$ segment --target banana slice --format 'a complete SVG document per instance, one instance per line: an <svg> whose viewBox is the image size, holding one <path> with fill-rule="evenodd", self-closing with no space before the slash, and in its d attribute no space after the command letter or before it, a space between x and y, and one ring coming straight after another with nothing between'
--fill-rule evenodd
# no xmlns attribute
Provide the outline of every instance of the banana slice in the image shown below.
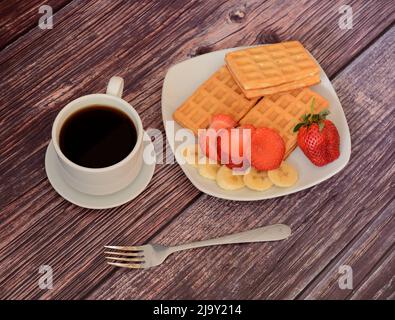
<svg viewBox="0 0 395 320"><path fill-rule="evenodd" d="M222 188L226 190L235 190L243 188L245 184L244 185L243 176L241 175L234 175L232 171L232 170L225 166L221 166L217 173L216 177L216 181L218 185Z"/></svg>
<svg viewBox="0 0 395 320"><path fill-rule="evenodd" d="M268 177L268 175L267 171L258 171L254 168L251 168L249 172L245 175L243 177L244 182L247 187L253 190L259 191L263 191L268 189L272 187L273 183L272 182Z"/></svg>
<svg viewBox="0 0 395 320"><path fill-rule="evenodd" d="M298 173L295 168L286 162L282 162L281 166L277 169L268 171L268 176L271 181L277 186L282 187L289 187L293 185L297 182L298 178Z"/></svg>
<svg viewBox="0 0 395 320"><path fill-rule="evenodd" d="M194 167L198 167L199 153L199 145L195 144L196 145L189 145L184 148L181 153L182 155L185 159L187 163L194 166Z"/></svg>
<svg viewBox="0 0 395 320"><path fill-rule="evenodd" d="M206 162L201 164L200 162L198 165L198 171L200 175L204 177L212 180L216 180L217 173L221 166L215 163L209 163L208 158Z"/></svg>

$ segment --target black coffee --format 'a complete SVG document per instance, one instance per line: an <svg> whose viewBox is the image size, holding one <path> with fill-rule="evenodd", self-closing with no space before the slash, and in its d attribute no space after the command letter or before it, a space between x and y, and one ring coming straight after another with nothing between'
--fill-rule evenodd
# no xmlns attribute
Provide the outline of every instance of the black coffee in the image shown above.
<svg viewBox="0 0 395 320"><path fill-rule="evenodd" d="M81 166L91 168L101 168L113 165L125 158L133 149L137 140L137 131L132 121L125 113L106 106L94 105L76 112L69 117L62 126L60 133L60 146L61 150L66 157L73 162Z"/></svg>

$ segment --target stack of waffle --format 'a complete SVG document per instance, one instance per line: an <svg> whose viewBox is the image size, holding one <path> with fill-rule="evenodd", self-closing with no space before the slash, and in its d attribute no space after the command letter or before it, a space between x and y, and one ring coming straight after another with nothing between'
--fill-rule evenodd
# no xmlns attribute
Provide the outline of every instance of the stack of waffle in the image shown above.
<svg viewBox="0 0 395 320"><path fill-rule="evenodd" d="M230 72L247 98L254 98L287 91L320 83L319 68L315 61L298 41L291 41L266 46L262 46L234 52L228 53L225 58L226 63Z"/></svg>
<svg viewBox="0 0 395 320"><path fill-rule="evenodd" d="M257 47L228 53L225 58L226 66L222 67L197 89L173 114L173 118L182 126L191 130L196 134L199 129L207 128L213 115L218 114L228 114L241 124L251 124L257 127L267 127L277 130L284 140L286 147L285 159L297 146L296 134L292 131L302 115L309 112L312 100L315 99L315 112L319 112L328 106L328 101L307 87L320 82L319 68L314 60L299 42L295 41Z"/></svg>

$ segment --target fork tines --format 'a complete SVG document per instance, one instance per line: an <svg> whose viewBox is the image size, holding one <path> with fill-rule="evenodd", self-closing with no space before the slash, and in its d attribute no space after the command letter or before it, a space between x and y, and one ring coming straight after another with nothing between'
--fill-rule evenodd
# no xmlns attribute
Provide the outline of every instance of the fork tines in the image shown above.
<svg viewBox="0 0 395 320"><path fill-rule="evenodd" d="M144 258L143 249L138 246L105 246L106 249L114 250L116 251L107 251L103 252L108 256L104 257L108 260L107 263L114 266L129 268L135 269L136 268L144 268L145 261ZM115 262L119 260L121 262Z"/></svg>

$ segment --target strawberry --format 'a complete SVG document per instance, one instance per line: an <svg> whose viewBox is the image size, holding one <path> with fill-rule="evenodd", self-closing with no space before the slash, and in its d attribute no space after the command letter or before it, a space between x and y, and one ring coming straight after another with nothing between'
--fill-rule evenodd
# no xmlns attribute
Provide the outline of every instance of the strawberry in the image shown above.
<svg viewBox="0 0 395 320"><path fill-rule="evenodd" d="M252 136L251 143L251 162L253 167L258 170L273 170L277 168L281 165L285 152L285 145L284 141L280 135L274 130L269 128L262 127L255 130Z"/></svg>
<svg viewBox="0 0 395 320"><path fill-rule="evenodd" d="M237 123L231 116L223 114L217 114L212 117L211 122L209 128L211 128L217 130L225 128L226 129L235 127L237 124Z"/></svg>
<svg viewBox="0 0 395 320"><path fill-rule="evenodd" d="M249 167L251 164L251 142L252 136L256 129L253 125L249 124L245 124L237 128L242 131L240 141L242 141L243 145L242 151L239 153L244 156L243 157L244 162L243 164Z"/></svg>
<svg viewBox="0 0 395 320"><path fill-rule="evenodd" d="M218 159L217 139L219 132L225 129L233 128L237 123L231 116L223 114L213 115L209 128L206 130L200 130L198 134L199 144L202 151L207 157L213 160L217 161Z"/></svg>
<svg viewBox="0 0 395 320"><path fill-rule="evenodd" d="M219 159L222 164L226 164L229 168L242 167L245 162L251 162L249 161L251 134L251 128L240 127L233 129L221 130L218 135L218 140L217 147Z"/></svg>
<svg viewBox="0 0 395 320"><path fill-rule="evenodd" d="M199 129L198 138L199 145L201 150L207 158L217 161L218 160L217 151L217 137L218 133L216 130L208 128L210 129L200 130Z"/></svg>
<svg viewBox="0 0 395 320"><path fill-rule="evenodd" d="M295 126L294 132L298 132L297 142L299 146L308 159L316 166L323 166L337 159L340 154L339 148L340 140L339 134L335 125L325 117L329 114L329 110L323 110L318 114L314 114L313 111L309 114L304 115L302 118L302 122ZM312 111L314 107L314 99L311 107Z"/></svg>
<svg viewBox="0 0 395 320"><path fill-rule="evenodd" d="M255 126L254 126L250 124L246 124L241 126L238 128L245 129L250 129L251 131L250 133L252 137L253 132L256 130Z"/></svg>

